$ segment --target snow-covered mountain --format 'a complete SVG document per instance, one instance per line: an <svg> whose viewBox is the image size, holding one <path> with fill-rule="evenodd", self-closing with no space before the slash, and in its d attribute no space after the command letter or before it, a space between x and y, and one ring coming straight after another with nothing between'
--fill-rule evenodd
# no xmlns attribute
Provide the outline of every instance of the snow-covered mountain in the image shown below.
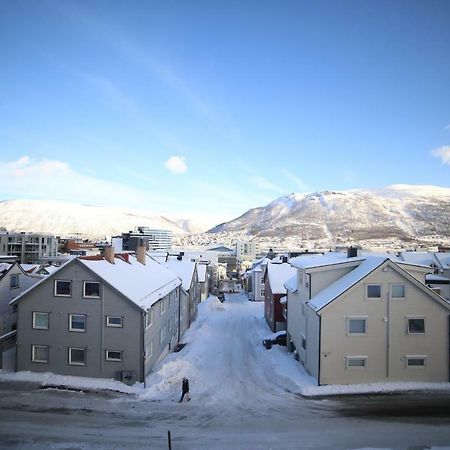
<svg viewBox="0 0 450 450"><path fill-rule="evenodd" d="M73 236L78 233L83 237L98 239L120 234L131 230L136 226L147 226L153 228L170 230L175 234L181 235L187 233L175 223L163 217L139 210L121 208L94 206L51 200L11 200L7 201L0 201L0 226L10 231L23 231L48 233L63 237Z"/></svg>
<svg viewBox="0 0 450 450"><path fill-rule="evenodd" d="M382 189L370 190L328 191L305 194L294 194L277 199L265 206L252 209L238 218L214 227L209 233L244 233L249 236L272 237L288 237L296 236L306 241L352 241L356 242L394 239L403 242L409 242L431 238L450 238L450 189L432 186L394 185Z"/></svg>

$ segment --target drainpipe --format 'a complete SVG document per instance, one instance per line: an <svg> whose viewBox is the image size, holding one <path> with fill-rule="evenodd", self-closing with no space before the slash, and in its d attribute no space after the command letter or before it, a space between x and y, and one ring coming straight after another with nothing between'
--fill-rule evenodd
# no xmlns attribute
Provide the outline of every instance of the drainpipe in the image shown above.
<svg viewBox="0 0 450 450"><path fill-rule="evenodd" d="M387 301L387 312L386 323L387 321L386 328L386 377L389 378L389 374L390 354L390 299L389 290L386 295Z"/></svg>
<svg viewBox="0 0 450 450"><path fill-rule="evenodd" d="M319 319L319 345L318 343L319 348L318 357L318 384L320 387L321 383L320 381L321 375L321 317L322 316L318 315Z"/></svg>
<svg viewBox="0 0 450 450"><path fill-rule="evenodd" d="M145 341L145 332L146 328L145 327L146 311L143 311L141 318L141 336L142 356L142 370L143 376L144 390L146 387L146 382L145 363L146 356Z"/></svg>

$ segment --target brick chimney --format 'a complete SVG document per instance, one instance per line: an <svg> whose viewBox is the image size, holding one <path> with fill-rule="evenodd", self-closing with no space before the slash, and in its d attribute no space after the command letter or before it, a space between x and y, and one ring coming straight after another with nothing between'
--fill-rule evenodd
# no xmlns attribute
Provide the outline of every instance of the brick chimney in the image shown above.
<svg viewBox="0 0 450 450"><path fill-rule="evenodd" d="M105 246L104 248L103 255L106 261L107 261L112 264L114 264L114 260L115 256L114 247L112 246Z"/></svg>
<svg viewBox="0 0 450 450"><path fill-rule="evenodd" d="M146 263L146 246L142 239L139 243L137 246L136 251L136 253L137 261L142 264L145 265Z"/></svg>

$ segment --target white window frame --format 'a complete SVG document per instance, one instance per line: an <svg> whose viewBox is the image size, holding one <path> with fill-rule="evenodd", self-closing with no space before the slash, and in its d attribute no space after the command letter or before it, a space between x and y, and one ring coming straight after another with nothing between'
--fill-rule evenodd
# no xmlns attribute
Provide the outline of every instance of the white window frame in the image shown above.
<svg viewBox="0 0 450 450"><path fill-rule="evenodd" d="M106 326L109 327L119 328L123 328L123 317L121 316L106 315ZM120 319L120 324L111 323L110 320L111 319Z"/></svg>
<svg viewBox="0 0 450 450"><path fill-rule="evenodd" d="M365 294L366 300L381 300L383 295L383 285L379 283L369 283L365 285ZM378 297L371 297L368 295L369 287L371 287L372 286L378 286L380 289L380 296Z"/></svg>
<svg viewBox="0 0 450 450"><path fill-rule="evenodd" d="M165 341L166 337L166 325L164 325L160 330L160 342L161 344Z"/></svg>
<svg viewBox="0 0 450 450"><path fill-rule="evenodd" d="M149 329L153 324L153 318L154 320L153 313L153 309L151 308L148 310L147 310L145 318L145 323L146 329Z"/></svg>
<svg viewBox="0 0 450 450"><path fill-rule="evenodd" d="M354 317L348 317L346 318L347 326L347 335L350 336L365 336L367 335L368 321L368 317L360 316L356 316ZM354 320L364 320L365 324L365 332L363 333L354 333L350 332L350 322Z"/></svg>
<svg viewBox="0 0 450 450"><path fill-rule="evenodd" d="M96 281L83 281L83 298L100 298L101 296L101 283ZM98 291L99 291L99 295L86 295L86 286L88 283L93 284L97 284L99 288Z"/></svg>
<svg viewBox="0 0 450 450"><path fill-rule="evenodd" d="M426 321L425 317L421 316L417 316L419 317L407 317L407 334L410 335L425 335L426 333ZM410 320L423 320L424 330L423 332L411 332L410 329Z"/></svg>
<svg viewBox="0 0 450 450"><path fill-rule="evenodd" d="M427 364L427 356L425 355L406 355L405 360L405 366L407 370L411 369L413 370L422 369L422 370L426 368ZM409 365L409 361L414 359L419 360L423 360L424 364L422 365Z"/></svg>
<svg viewBox="0 0 450 450"><path fill-rule="evenodd" d="M69 314L69 331L74 332L85 333L86 331L87 325L86 327L87 318L86 314ZM83 317L84 321L84 327L83 329L73 328L72 325L72 318L76 316L79 317Z"/></svg>
<svg viewBox="0 0 450 450"><path fill-rule="evenodd" d="M72 280L67 280L59 279L54 281L54 296L59 297L71 297L72 295ZM59 282L66 282L70 283L70 294L58 294L57 291L57 286Z"/></svg>
<svg viewBox="0 0 450 450"><path fill-rule="evenodd" d="M32 345L32 352L31 356L32 362L36 363L47 364L48 364L49 360L49 346L47 345ZM37 349L38 348L45 348L47 352L47 359L45 360L36 359L35 356L35 349Z"/></svg>
<svg viewBox="0 0 450 450"><path fill-rule="evenodd" d="M86 348L74 347L69 347L68 350L68 359L69 365L80 366L86 366ZM77 362L73 362L72 360L72 356L71 351L74 350L82 350L84 353L84 363Z"/></svg>
<svg viewBox="0 0 450 450"><path fill-rule="evenodd" d="M346 369L351 370L362 370L367 369L367 363L368 357L366 356L346 356ZM358 365L354 366L349 364L350 361L362 361L365 363L362 365Z"/></svg>
<svg viewBox="0 0 450 450"><path fill-rule="evenodd" d="M407 287L405 283L393 283L391 284L390 285L390 298L396 300L402 300L406 299L407 293ZM404 288L404 295L403 297L393 296L393 287L396 286L403 286Z"/></svg>
<svg viewBox="0 0 450 450"><path fill-rule="evenodd" d="M166 304L167 296L160 301L160 316L163 316L165 313L167 309L167 305Z"/></svg>
<svg viewBox="0 0 450 450"><path fill-rule="evenodd" d="M145 359L147 363L152 357L153 355L153 341L150 341L146 347L145 352Z"/></svg>
<svg viewBox="0 0 450 450"><path fill-rule="evenodd" d="M48 330L49 328L49 313L47 312L43 312L33 311L32 314L32 328L38 330ZM36 325L36 315L39 315L37 314L46 315L47 319L47 326L45 327Z"/></svg>
<svg viewBox="0 0 450 450"><path fill-rule="evenodd" d="M123 352L118 350L105 350L105 359L106 361L117 362L122 362L123 360ZM119 358L115 358L111 357L111 353L117 353L121 356Z"/></svg>

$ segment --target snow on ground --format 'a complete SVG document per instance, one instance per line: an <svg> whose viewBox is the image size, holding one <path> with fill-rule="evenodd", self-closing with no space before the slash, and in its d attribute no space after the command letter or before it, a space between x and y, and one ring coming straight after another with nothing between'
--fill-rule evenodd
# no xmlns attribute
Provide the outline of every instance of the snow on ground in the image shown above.
<svg viewBox="0 0 450 450"><path fill-rule="evenodd" d="M179 398L183 376L189 378L191 394L194 398L201 398L205 404L226 403L243 406L249 403L262 405L281 393L291 392L305 396L328 396L335 395L419 390L424 391L450 391L450 383L381 383L350 385L317 386L315 381L283 346L274 345L269 351L262 344L262 340L272 334L263 316L263 304L258 302L248 302L246 294L226 294L226 301L222 304L214 295L199 305L198 317L183 337L183 342L187 344L180 352L170 354L156 366L153 372L148 376L145 389L142 383L129 386L115 380L65 376L49 373L15 372L0 371L0 380L39 382L43 385L53 385L85 390L110 390L136 395L139 400L166 401L173 401Z"/></svg>

